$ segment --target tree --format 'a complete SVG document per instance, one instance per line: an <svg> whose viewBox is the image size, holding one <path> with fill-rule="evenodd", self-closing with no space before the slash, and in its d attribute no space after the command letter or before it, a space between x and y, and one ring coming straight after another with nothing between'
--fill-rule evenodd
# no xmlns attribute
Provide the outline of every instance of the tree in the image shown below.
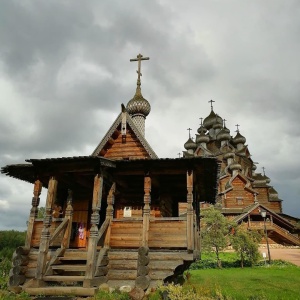
<svg viewBox="0 0 300 300"><path fill-rule="evenodd" d="M258 261L259 257L258 244L261 239L261 237L259 233L252 231L250 231L240 226L236 228L234 233L231 237L231 243L234 250L236 251L240 258L241 262L241 267L243 268L246 260L250 262L251 266Z"/></svg>
<svg viewBox="0 0 300 300"><path fill-rule="evenodd" d="M214 251L216 255L218 267L221 267L221 261L219 257L219 253L228 245L228 235L232 226L230 222L222 215L220 211L213 208L208 209L203 211L202 215L201 224L201 243L202 249L210 251Z"/></svg>

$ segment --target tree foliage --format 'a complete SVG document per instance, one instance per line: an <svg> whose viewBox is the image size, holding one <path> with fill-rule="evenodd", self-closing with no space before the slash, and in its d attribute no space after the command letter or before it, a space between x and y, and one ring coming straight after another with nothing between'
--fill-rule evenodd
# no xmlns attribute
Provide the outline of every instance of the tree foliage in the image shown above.
<svg viewBox="0 0 300 300"><path fill-rule="evenodd" d="M243 268L246 260L250 262L251 265L255 264L258 260L260 256L258 249L258 244L261 239L261 238L260 234L254 231L250 231L240 226L235 228L234 234L230 238L233 249L235 250L239 257L241 262L241 267Z"/></svg>
<svg viewBox="0 0 300 300"><path fill-rule="evenodd" d="M222 215L220 211L213 208L208 209L203 211L202 215L201 224L201 246L203 250L214 251L216 255L218 266L221 267L221 263L219 255L222 250L228 245L228 235L231 229L231 223Z"/></svg>

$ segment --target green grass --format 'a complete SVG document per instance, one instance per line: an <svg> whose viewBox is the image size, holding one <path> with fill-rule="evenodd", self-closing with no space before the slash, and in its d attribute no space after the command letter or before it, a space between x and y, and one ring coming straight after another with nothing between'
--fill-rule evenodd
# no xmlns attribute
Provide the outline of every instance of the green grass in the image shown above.
<svg viewBox="0 0 300 300"><path fill-rule="evenodd" d="M218 289L226 299L239 299L237 300L250 299L287 300L294 299L292 300L300 299L300 268L295 266L280 264L279 265L269 266L271 267L237 268L215 269L189 270L191 276L188 283L200 290L204 288L204 287L209 290Z"/></svg>

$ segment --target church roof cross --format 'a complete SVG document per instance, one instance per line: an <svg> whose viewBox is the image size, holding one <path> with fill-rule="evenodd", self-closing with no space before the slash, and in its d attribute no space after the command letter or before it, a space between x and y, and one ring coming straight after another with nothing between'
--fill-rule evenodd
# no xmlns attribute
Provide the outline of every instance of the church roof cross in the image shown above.
<svg viewBox="0 0 300 300"><path fill-rule="evenodd" d="M186 129L189 131L189 138L191 138L191 137L190 133L192 129L190 128Z"/></svg>
<svg viewBox="0 0 300 300"><path fill-rule="evenodd" d="M211 101L207 101L211 103L211 110L213 110L213 102L216 102L213 100L209 100Z"/></svg>
<svg viewBox="0 0 300 300"><path fill-rule="evenodd" d="M143 57L143 55L139 54L138 53L137 58L130 59L130 62L137 61L138 63L138 70L136 71L138 75L137 84L139 87L141 84L140 77L142 76L141 69L141 61L144 60L148 60L151 58L147 57Z"/></svg>
<svg viewBox="0 0 300 300"><path fill-rule="evenodd" d="M236 132L239 132L239 126L241 125L237 124L235 125L237 128Z"/></svg>
<svg viewBox="0 0 300 300"><path fill-rule="evenodd" d="M223 122L223 126L225 129L226 125L226 121L227 121L224 117Z"/></svg>
<svg viewBox="0 0 300 300"><path fill-rule="evenodd" d="M201 124L200 124L202 127L203 123L203 118L201 118L203 117L199 118L201 122Z"/></svg>
<svg viewBox="0 0 300 300"><path fill-rule="evenodd" d="M265 176L265 167L262 167L264 176Z"/></svg>

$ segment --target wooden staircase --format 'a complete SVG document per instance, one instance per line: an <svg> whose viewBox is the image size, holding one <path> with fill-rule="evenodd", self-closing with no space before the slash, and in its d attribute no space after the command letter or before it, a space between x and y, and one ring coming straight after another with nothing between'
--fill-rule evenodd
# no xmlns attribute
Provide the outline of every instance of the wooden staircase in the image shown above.
<svg viewBox="0 0 300 300"><path fill-rule="evenodd" d="M27 280L22 288L26 292L31 295L67 295L90 296L95 294L97 287L84 287L87 254L86 250L74 249L69 249L49 268L48 273L43 276L44 286L37 287L33 284L34 280L37 255L37 250L32 249L29 254L29 261L26 274ZM117 289L125 285L136 286L138 275L139 257L139 249L110 249L107 254L108 262L107 267L107 273L102 278L101 282L106 282L109 286ZM185 251L173 250L158 251L154 250L150 250L148 254L149 260L146 264L147 276L150 282L149 287L154 287L160 282L171 276L178 271L182 271L187 265L193 261L193 255L189 254ZM56 251L49 251L48 263Z"/></svg>

